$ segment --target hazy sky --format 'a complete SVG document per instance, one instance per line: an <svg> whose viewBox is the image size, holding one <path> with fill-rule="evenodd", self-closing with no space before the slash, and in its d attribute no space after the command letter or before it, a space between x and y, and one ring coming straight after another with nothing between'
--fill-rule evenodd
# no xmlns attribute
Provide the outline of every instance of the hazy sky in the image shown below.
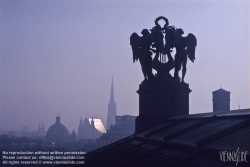
<svg viewBox="0 0 250 167"><path fill-rule="evenodd" d="M4 129L20 129L20 125L27 125L33 130L37 129L39 122L44 122L46 129L55 122L55 118L59 112L62 123L71 131L78 128L80 117L93 116L106 122L108 104L110 93L111 77L114 76L115 99L117 106L118 115L130 114L138 115L139 111L138 94L136 93L143 78L139 62L133 63L129 37L134 32L140 33L143 28L153 28L155 18L162 15L169 19L170 24L183 29L186 35L193 32L198 41L195 64L188 60L186 80L192 91L190 95L190 113L212 112L212 91L222 88L231 92L231 107L237 109L239 104L243 108L250 108L250 63L249 4L248 0L213 0L201 1L175 0L149 1L141 0L137 1L129 0L112 1L58 0L0 0L0 106L1 114L0 126Z"/></svg>

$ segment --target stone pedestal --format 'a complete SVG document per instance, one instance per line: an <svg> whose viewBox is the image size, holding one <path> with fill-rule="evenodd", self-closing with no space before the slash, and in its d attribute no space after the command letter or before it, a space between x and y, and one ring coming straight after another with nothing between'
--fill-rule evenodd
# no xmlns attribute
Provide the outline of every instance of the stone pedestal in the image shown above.
<svg viewBox="0 0 250 167"><path fill-rule="evenodd" d="M158 124L164 121L170 117L176 115L189 115L189 94L191 91L188 84L184 83L180 83L179 81L172 79L173 80L157 81L145 81L141 83L137 92L139 95L139 115L136 119L136 133Z"/></svg>

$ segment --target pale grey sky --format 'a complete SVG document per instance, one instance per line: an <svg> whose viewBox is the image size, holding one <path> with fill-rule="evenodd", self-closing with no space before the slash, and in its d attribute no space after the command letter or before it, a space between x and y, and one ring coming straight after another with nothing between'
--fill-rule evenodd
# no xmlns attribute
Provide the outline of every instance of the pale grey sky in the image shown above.
<svg viewBox="0 0 250 167"><path fill-rule="evenodd" d="M106 122L108 104L110 93L111 77L114 76L115 97L118 115L130 114L138 116L138 94L136 93L143 78L139 62L132 64L132 53L129 41L130 35L134 32L140 33L143 28L153 28L155 18L162 15L169 19L170 24L183 29L185 34L192 33L197 37L198 43L195 63L188 61L187 67L186 82L190 84L191 91L190 98L190 113L212 112L212 91L222 88L231 91L231 107L250 108L250 89L249 28L249 2L245 0L208 0L204 1L182 0L135 1L129 0L119 1L53 0L46 1L38 0L24 0L20 1L10 0L0 0L0 106L1 114L0 126L5 129L19 129L21 125L27 125L32 129L37 129L39 121L44 122L46 129L55 122L55 118L59 112L62 123L70 130L77 129L80 117L93 116Z"/></svg>

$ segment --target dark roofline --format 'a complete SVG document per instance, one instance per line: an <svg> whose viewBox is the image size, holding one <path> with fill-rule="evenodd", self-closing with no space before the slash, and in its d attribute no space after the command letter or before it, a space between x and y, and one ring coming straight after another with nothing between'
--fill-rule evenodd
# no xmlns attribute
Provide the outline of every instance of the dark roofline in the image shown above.
<svg viewBox="0 0 250 167"><path fill-rule="evenodd" d="M123 166L128 166L136 164L144 164L143 160L146 160L153 155L156 156L150 160L154 160L153 164L163 164L166 162L176 162L176 164L188 164L192 165L199 164L202 166L202 162L197 163L192 160L200 160L205 157L207 162L212 160L216 167L217 166L222 163L218 157L218 152L228 148L229 150L237 146L233 144L220 147L216 146L234 141L233 142L241 146L249 144L248 138L250 123L250 109L246 109L243 111L231 111L216 113L204 113L188 115L175 116L161 123L144 131L137 133L118 141L93 151L86 154L86 166L99 166L111 163L115 166L114 164L125 163ZM181 140L185 132L189 133L185 139L185 141L190 139L189 143ZM196 138L197 133L198 132L203 135ZM240 140L238 140L238 134L242 134ZM173 155L168 154L169 151L174 151ZM185 158L180 158L179 155L185 155ZM247 155L247 159L249 159L250 155ZM212 125L214 125L210 128L206 128ZM166 155L163 151L166 150Z"/></svg>
<svg viewBox="0 0 250 167"><path fill-rule="evenodd" d="M201 113L186 115L180 115L174 116L169 118L168 120L172 120L189 119L194 119L207 118L215 116L218 117L242 117L240 116L246 117L250 116L250 109L239 109L241 110L236 110L224 111L215 113L213 112L205 113Z"/></svg>
<svg viewBox="0 0 250 167"><path fill-rule="evenodd" d="M170 121L168 120L177 121L183 121L189 119L189 120L194 119L209 119L213 117L221 118L228 117L226 118L235 117L250 117L250 109L239 110L225 111L215 113L213 112L203 113L199 113L187 115L178 115L171 117L166 120ZM133 134L135 135L144 131L146 131L151 128L158 126L165 123L167 121L163 121L161 122L160 122L154 126L149 128L142 131L140 131ZM160 128L157 130L161 131L162 129ZM170 125L168 126L173 126L171 125Z"/></svg>
<svg viewBox="0 0 250 167"><path fill-rule="evenodd" d="M212 92L213 93L232 93L228 91L221 88Z"/></svg>

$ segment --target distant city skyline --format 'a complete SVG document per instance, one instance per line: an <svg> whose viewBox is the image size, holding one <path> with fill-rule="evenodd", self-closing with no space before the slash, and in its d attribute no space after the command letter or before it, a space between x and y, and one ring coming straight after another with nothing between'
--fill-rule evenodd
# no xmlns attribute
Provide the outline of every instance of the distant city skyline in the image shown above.
<svg viewBox="0 0 250 167"><path fill-rule="evenodd" d="M188 1L184 0L128 1L83 1L79 0L71 1L64 0L36 1L28 0L18 1L0 0L0 128L8 130L16 130L25 125L29 126L30 130L36 130L39 122L44 122L46 129L53 124L58 113L61 118L61 122L67 127L70 132L78 127L80 118L86 116L101 119L106 124L108 105L110 98L110 82L113 75L114 79L116 104L117 108L117 115L129 114L135 117L139 112L139 97L136 92L143 79L139 62L132 63L132 53L129 38L133 32L140 34L143 28L151 29L154 25L155 18L162 15L169 19L169 24L184 29L184 36L192 32L197 38L196 59L194 63L188 60L185 80L191 88L189 108L190 114L208 112L212 112L212 92L221 87L226 90L231 92L230 109L238 109L239 104L241 109L250 108L250 47L250 23L249 0L223 0L219 1L211 0L202 1L192 0Z"/></svg>

